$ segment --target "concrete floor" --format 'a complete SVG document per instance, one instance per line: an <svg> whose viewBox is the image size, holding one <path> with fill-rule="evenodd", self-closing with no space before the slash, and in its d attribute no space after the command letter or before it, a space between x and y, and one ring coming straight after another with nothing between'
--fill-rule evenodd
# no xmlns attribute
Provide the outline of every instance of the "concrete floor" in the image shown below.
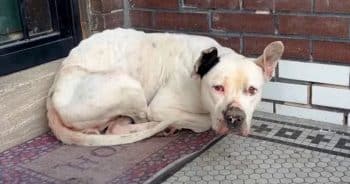
<svg viewBox="0 0 350 184"><path fill-rule="evenodd" d="M256 183L260 184L267 183L350 183L350 132L347 127L327 124L266 114L259 114L255 119L251 137L242 137L232 134L225 137L198 157L167 179L164 183L208 183L212 184L217 183L232 183L236 184L245 183Z"/></svg>

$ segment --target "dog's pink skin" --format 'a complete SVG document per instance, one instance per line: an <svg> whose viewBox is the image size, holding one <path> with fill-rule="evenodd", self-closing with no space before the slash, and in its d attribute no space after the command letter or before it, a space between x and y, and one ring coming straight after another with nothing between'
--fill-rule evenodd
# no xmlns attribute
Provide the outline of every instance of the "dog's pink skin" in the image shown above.
<svg viewBox="0 0 350 184"><path fill-rule="evenodd" d="M246 129L242 129L241 131L241 135L246 137L247 136L250 134L250 130Z"/></svg>
<svg viewBox="0 0 350 184"><path fill-rule="evenodd" d="M229 133L229 128L224 124L226 123L221 122L219 127L217 131L217 133L221 135L225 135Z"/></svg>

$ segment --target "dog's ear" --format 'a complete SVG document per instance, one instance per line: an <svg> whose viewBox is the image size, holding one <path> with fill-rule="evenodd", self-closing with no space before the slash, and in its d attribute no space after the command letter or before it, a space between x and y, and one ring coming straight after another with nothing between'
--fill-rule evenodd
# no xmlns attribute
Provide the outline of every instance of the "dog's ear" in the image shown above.
<svg viewBox="0 0 350 184"><path fill-rule="evenodd" d="M264 73L265 80L268 81L272 78L274 72L277 65L278 61L281 57L284 51L284 46L282 42L280 41L276 41L271 43L264 49L264 50L263 54L257 59L256 64L262 68Z"/></svg>
<svg viewBox="0 0 350 184"><path fill-rule="evenodd" d="M199 58L196 62L191 76L195 78L203 78L203 76L209 72L219 61L218 52L217 48L213 47L211 47L211 48L203 50L200 57Z"/></svg>

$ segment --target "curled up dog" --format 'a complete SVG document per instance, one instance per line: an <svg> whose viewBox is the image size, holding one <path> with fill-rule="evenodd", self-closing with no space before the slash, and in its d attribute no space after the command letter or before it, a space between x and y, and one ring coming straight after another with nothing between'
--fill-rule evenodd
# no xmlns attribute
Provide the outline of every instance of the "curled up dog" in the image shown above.
<svg viewBox="0 0 350 184"><path fill-rule="evenodd" d="M273 42L267 45L260 57L253 59L247 58L220 44L208 37L181 34L159 33L146 33L129 29L119 28L98 33L83 41L71 51L69 55L63 62L50 89L47 101L47 114L50 127L58 139L65 143L90 146L123 144L135 142L152 136L169 127L173 129L190 129L196 132L206 131L211 128L220 134L226 134L232 127L239 130L245 136L249 134L253 112L261 98L263 84L271 79L275 68L284 50L282 42Z"/></svg>

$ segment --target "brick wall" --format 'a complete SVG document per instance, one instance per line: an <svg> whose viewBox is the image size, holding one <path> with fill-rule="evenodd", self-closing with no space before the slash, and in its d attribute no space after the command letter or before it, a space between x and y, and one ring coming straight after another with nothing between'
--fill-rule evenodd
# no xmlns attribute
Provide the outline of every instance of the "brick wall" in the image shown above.
<svg viewBox="0 0 350 184"><path fill-rule="evenodd" d="M210 36L227 46L248 57L255 57L261 54L265 46L270 42L276 40L282 40L286 47L285 53L276 73L275 78L265 87L263 96L264 102L259 106L259 110L281 114L329 122L339 124L349 124L350 98L350 1L342 0L123 0L91 0L91 11L98 23L93 22L92 26L97 31L107 28L117 27L121 25L147 31L185 32L191 34L198 34Z"/></svg>
<svg viewBox="0 0 350 184"><path fill-rule="evenodd" d="M124 23L124 6L123 0L79 0L80 16L81 25L84 39L94 33L99 32L106 29L110 29L118 27L122 27Z"/></svg>

